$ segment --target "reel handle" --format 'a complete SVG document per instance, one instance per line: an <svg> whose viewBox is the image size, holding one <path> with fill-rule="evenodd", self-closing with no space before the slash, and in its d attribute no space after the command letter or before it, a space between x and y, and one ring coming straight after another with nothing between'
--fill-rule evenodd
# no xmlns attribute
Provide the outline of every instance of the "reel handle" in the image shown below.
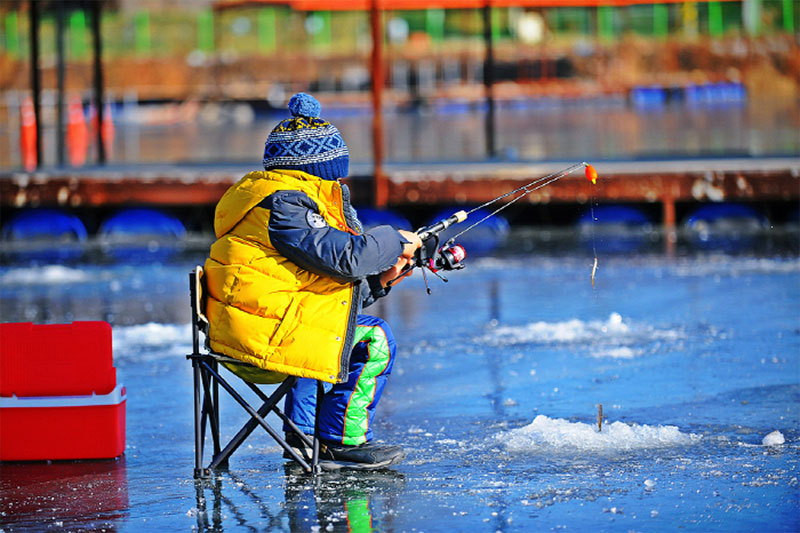
<svg viewBox="0 0 800 533"><path fill-rule="evenodd" d="M422 228L416 232L423 242L432 236L438 234L454 224L462 222L467 218L468 214L464 210L460 210L447 218L439 221L430 226Z"/></svg>

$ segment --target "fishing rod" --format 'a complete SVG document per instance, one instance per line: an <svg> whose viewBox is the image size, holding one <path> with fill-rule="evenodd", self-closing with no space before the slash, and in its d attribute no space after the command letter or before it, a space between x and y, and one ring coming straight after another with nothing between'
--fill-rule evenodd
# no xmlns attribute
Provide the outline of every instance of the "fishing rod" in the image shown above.
<svg viewBox="0 0 800 533"><path fill-rule="evenodd" d="M467 211L460 210L452 215L433 224L419 229L416 232L423 244L415 254L415 260L404 268L400 275L389 282L389 287L415 267L421 267L427 292L431 295L431 290L428 284L425 270L429 270L445 282L449 281L438 272L462 269L466 266L463 262L466 257L466 251L463 246L455 243L456 239L497 214L522 198L533 192L553 183L581 168L585 169L585 174L588 180L595 184L598 176L593 166L586 162L581 162L538 178L522 186L501 195ZM507 202L447 240L445 244L440 247L440 233L452 226L464 222L473 213L517 193L516 197Z"/></svg>

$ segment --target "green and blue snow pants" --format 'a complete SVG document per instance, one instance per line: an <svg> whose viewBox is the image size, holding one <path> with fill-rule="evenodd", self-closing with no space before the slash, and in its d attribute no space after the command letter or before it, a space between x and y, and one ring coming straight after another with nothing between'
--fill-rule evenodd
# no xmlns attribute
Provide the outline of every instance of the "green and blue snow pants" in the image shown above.
<svg viewBox="0 0 800 533"><path fill-rule="evenodd" d="M387 323L382 319L366 315L358 315L347 381L332 386L324 395L320 411L320 435L323 440L348 445L358 445L372 440L371 423L378 403L392 368L396 349L395 339ZM285 412L298 427L307 434L313 434L316 402L316 384L314 380L301 378L286 397Z"/></svg>

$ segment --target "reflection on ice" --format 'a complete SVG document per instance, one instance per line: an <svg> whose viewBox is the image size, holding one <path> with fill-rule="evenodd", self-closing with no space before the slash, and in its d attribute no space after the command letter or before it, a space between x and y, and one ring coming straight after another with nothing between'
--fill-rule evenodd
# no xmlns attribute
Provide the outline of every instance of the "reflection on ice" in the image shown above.
<svg viewBox="0 0 800 533"><path fill-rule="evenodd" d="M499 434L495 438L503 443L510 452L533 452L538 453L598 451L605 452L614 452L690 445L701 441L701 436L689 433L682 433L676 426L654 426L622 423L618 421L603 425L602 431L598 431L597 426L579 422L571 422L561 419L552 419L544 415L538 415L530 425Z"/></svg>
<svg viewBox="0 0 800 533"><path fill-rule="evenodd" d="M120 519L129 507L128 483L126 460L124 455L117 459L107 460L4 462L0 469L0 531L9 526L8 531L27 530L33 531L54 530L77 531L93 531L114 530L114 523Z"/></svg>

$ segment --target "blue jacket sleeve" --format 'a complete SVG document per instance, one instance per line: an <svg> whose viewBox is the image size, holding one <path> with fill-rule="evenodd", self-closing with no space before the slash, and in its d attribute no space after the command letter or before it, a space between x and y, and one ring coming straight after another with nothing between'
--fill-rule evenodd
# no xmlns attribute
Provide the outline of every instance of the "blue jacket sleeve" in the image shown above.
<svg viewBox="0 0 800 533"><path fill-rule="evenodd" d="M279 191L264 200L261 205L271 210L268 230L271 242L281 254L307 270L346 281L354 281L383 272L395 264L403 249L404 238L391 226L379 226L361 235L356 235L331 227L319 214L318 205L304 193L297 191Z"/></svg>

